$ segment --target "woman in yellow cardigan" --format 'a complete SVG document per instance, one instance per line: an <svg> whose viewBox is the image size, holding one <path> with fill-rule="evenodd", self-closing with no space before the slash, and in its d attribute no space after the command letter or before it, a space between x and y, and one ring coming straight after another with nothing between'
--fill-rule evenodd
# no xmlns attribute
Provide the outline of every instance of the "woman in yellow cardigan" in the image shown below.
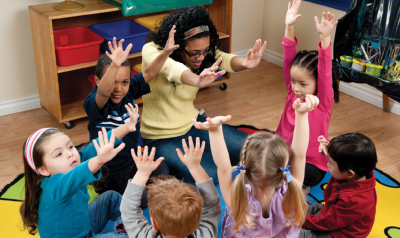
<svg viewBox="0 0 400 238"><path fill-rule="evenodd" d="M197 130L190 119L194 118L198 121L203 121L207 119L200 115L198 110L194 108L193 102L199 89L210 84L226 72L235 72L253 68L259 64L266 42L261 47L261 40L257 40L253 49L249 51L246 58L224 53L217 49L219 38L217 31L206 10L199 6L179 9L164 19L160 25L152 34L152 42L147 43L142 49L142 68L144 68L160 54L168 39L170 30L175 24L176 28L175 43L180 46L169 57L157 76L149 83L151 92L143 97L143 107L141 132L145 145L156 148L156 157L165 157L164 161L169 166L171 174L177 175L189 183L195 183L187 168L180 160L176 152L177 147L182 150L182 139L187 140L189 136L194 138L199 137L201 141L205 141L206 145L201 164L213 181L218 185L217 168L213 161L210 148L208 132L203 130ZM223 132L233 166L238 163L242 146L247 134L224 124ZM217 69L223 70L215 73Z"/></svg>

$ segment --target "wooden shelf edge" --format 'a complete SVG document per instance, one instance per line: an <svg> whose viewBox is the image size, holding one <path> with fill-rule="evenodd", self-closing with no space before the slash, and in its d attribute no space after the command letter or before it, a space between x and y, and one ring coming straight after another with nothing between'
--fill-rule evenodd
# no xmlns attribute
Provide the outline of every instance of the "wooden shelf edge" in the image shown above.
<svg viewBox="0 0 400 238"><path fill-rule="evenodd" d="M97 65L97 59L96 61L92 61L79 64L67 66L58 66L57 64L57 71L58 73L62 73L76 70L84 68L92 67ZM136 52L128 55L128 59L130 59L143 56L142 55L141 52ZM99 57L103 54L102 52Z"/></svg>
<svg viewBox="0 0 400 238"><path fill-rule="evenodd" d="M219 36L220 41L221 39L225 39L231 37L229 35L222 32L217 32Z"/></svg>

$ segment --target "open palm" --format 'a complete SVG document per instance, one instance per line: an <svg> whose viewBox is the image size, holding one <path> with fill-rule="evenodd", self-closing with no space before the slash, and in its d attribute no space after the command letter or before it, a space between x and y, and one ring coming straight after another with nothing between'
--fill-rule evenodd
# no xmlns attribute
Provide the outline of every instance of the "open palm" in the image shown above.
<svg viewBox="0 0 400 238"><path fill-rule="evenodd" d="M290 1L288 5L288 10L286 15L285 24L288 25L293 25L297 20L297 19L301 17L301 15L299 14L297 14L301 3L301 0L294 0L292 7Z"/></svg>
<svg viewBox="0 0 400 238"><path fill-rule="evenodd" d="M331 14L329 11L327 15L324 11L322 18L320 23L318 17L315 17L316 27L319 34L324 37L329 37L330 34L333 29L338 23L337 21L334 21L334 14Z"/></svg>

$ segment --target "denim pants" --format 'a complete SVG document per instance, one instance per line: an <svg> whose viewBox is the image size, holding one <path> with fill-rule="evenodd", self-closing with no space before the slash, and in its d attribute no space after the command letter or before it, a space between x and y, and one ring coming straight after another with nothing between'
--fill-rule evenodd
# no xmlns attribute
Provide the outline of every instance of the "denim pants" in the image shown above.
<svg viewBox="0 0 400 238"><path fill-rule="evenodd" d="M88 208L91 228L90 234L87 235L86 238L90 238L94 237L99 238L109 238L116 237L121 238L128 237L127 232L118 232L100 233L106 226L109 220L115 221L113 226L115 231L117 226L123 223L121 218L120 205L122 197L120 194L114 191L108 191L103 193L96 199L90 204Z"/></svg>
<svg viewBox="0 0 400 238"><path fill-rule="evenodd" d="M156 158L164 157L164 162L168 165L171 175L177 176L179 178L183 178L185 182L194 184L195 182L188 169L180 160L175 149L179 148L183 153L182 139L188 140L188 137L191 136L195 144L196 137L199 137L201 142L204 141L206 142L204 151L201 162L201 165L209 176L212 178L214 183L218 184L217 168L213 160L210 147L209 132L205 130L196 129L193 125L192 128L184 135L172 138L149 140L145 139L144 144L151 148L152 147L156 147ZM227 125L223 125L223 132L232 165L237 165L240 160L240 153L244 142L248 134L245 133ZM202 122L207 121L205 117L199 115L197 120Z"/></svg>

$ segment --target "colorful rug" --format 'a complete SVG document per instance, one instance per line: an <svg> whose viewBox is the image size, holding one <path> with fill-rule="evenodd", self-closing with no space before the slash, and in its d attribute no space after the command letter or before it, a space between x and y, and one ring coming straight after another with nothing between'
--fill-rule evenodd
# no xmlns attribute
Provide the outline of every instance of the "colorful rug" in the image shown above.
<svg viewBox="0 0 400 238"><path fill-rule="evenodd" d="M369 237L374 238L400 238L400 183L383 172L375 168L375 174L377 182L376 189L378 196L377 211L374 225ZM17 238L32 237L27 231L23 229L22 222L19 211L24 195L23 191L24 185L24 178L22 174L3 189L0 193L0 238ZM312 187L307 198L311 203L324 203L323 195L323 191L330 178L330 173L327 173L322 182L316 186ZM261 131L251 126L242 126L236 128L250 134ZM89 185L89 191L92 201L98 196ZM223 213L218 227L221 228L221 224L222 218L225 212L225 203L222 199L221 204ZM145 217L149 218L148 209L143 210ZM106 229L110 230L112 229L110 224ZM34 237L40 237L37 233ZM217 188L220 194L219 186Z"/></svg>

